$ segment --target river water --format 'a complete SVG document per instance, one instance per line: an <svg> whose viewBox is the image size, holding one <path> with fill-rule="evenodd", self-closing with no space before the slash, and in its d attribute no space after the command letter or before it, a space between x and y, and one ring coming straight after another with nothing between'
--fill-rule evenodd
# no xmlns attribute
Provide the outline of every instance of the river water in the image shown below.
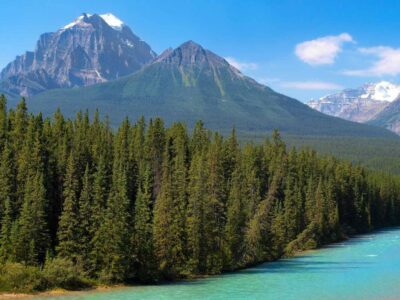
<svg viewBox="0 0 400 300"><path fill-rule="evenodd" d="M266 264L232 273L193 281L154 286L131 287L111 290L106 292L83 292L67 296L49 297L34 297L35 300L43 299L72 300L119 300L152 299L160 300L167 299L277 299L308 299L400 299L400 228L376 232L353 238L345 242L336 244L322 249L308 252L296 257Z"/></svg>

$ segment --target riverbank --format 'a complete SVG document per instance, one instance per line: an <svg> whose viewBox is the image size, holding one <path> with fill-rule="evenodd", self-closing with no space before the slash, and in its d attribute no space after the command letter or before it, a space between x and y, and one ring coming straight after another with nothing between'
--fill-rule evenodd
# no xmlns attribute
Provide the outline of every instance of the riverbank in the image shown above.
<svg viewBox="0 0 400 300"><path fill-rule="evenodd" d="M227 271L217 275L201 275L193 276L172 282L167 282L156 285L150 285L153 287L158 287L169 286L169 284L179 284L192 283L202 279L212 279L221 276L228 276L237 274L247 269L256 269L264 265L270 266L274 270L274 265L282 262L286 262L290 259L294 259L311 256L323 250L328 250L336 247L334 246L341 246L345 243L356 243L371 235L392 230L400 230L399 226L394 228L378 229L374 231L367 233L348 236L342 236L342 238L334 242L323 245L318 248L301 250L289 256L284 256L276 260L263 262L259 264L249 266L237 269L233 271ZM103 284L77 290L70 290L57 288L41 292L27 293L9 293L11 292L0 293L0 299L29 299L33 298L36 299L49 298L60 296L72 296L77 295L77 296L89 293L104 292L110 292L127 289L136 288L141 290L149 287L149 285L131 285L127 284L109 285Z"/></svg>
<svg viewBox="0 0 400 300"><path fill-rule="evenodd" d="M30 295L14 295L5 299L61 300L61 299L122 300L140 299L145 300L157 300L161 298L165 300L183 299L200 300L204 299L259 300L283 299L287 300L310 299L362 299L366 300L387 299L397 299L400 294L400 286L397 281L400 276L400 228L391 228L376 231L366 234L352 236L349 240L330 244L318 249L305 251L297 253L295 257L270 262L236 272L229 272L222 275L208 276L201 280L184 280L168 284L150 285L102 287L75 292L67 291L55 291Z"/></svg>
<svg viewBox="0 0 400 300"><path fill-rule="evenodd" d="M105 284L98 285L94 284L93 286L77 290L73 290L58 288L50 289L42 292L20 293L0 292L0 299L25 299L41 297L64 296L69 296L82 294L90 292L100 292L109 291L127 288L140 287L147 287L143 284L132 285L132 284L104 285ZM217 275L192 275L188 277L173 281L164 282L155 286L159 286L169 283L181 283L210 278L221 275L233 274L246 269L253 268L267 263L273 263L284 259L293 258L317 251L326 247L331 246L344 241L361 235L356 235L358 236L346 237L342 236L342 238L336 241L322 246L318 248L300 250L290 255L285 255L275 260L266 261L256 264L249 265L230 271L225 271Z"/></svg>
<svg viewBox="0 0 400 300"><path fill-rule="evenodd" d="M132 286L126 285L121 284L119 285L104 285L78 290L74 290L76 291L63 289L58 288L46 291L33 293L12 293L8 292L4 293L0 293L0 300L13 299L26 299L40 297L64 296L77 295L89 292L102 292L120 289L130 287Z"/></svg>

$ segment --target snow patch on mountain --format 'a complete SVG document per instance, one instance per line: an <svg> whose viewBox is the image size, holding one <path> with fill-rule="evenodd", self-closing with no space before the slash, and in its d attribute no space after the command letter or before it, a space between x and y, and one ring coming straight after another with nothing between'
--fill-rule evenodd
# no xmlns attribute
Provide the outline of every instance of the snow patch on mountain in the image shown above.
<svg viewBox="0 0 400 300"><path fill-rule="evenodd" d="M84 20L85 16L90 17L91 15L89 14L83 14L77 18L72 22L68 24L61 28L63 29L61 30L65 30L73 27L79 24Z"/></svg>
<svg viewBox="0 0 400 300"><path fill-rule="evenodd" d="M365 85L366 93L360 96L361 98L365 99L369 99L379 101L384 101L393 102L399 96L400 92L400 85L396 85L391 83L387 81L383 81L373 84L367 84Z"/></svg>
<svg viewBox="0 0 400 300"><path fill-rule="evenodd" d="M400 86L386 81L381 81L376 83L369 83L354 89L346 89L340 92L322 97L318 99L309 101L307 104L312 108L326 114L357 122L366 122L372 119L392 102L399 98L400 90Z"/></svg>
<svg viewBox="0 0 400 300"><path fill-rule="evenodd" d="M107 14L101 14L99 15L109 26L115 30L116 30L120 31L125 25L121 19L110 13L105 13ZM78 25L81 25L85 23L84 21L85 17L89 18L94 15L93 14L89 14L83 13L83 14L70 23L61 28L61 30L66 30Z"/></svg>
<svg viewBox="0 0 400 300"><path fill-rule="evenodd" d="M124 25L123 21L118 18L112 14L111 13L107 13L105 14L100 14L99 16L111 27L116 30L121 30Z"/></svg>

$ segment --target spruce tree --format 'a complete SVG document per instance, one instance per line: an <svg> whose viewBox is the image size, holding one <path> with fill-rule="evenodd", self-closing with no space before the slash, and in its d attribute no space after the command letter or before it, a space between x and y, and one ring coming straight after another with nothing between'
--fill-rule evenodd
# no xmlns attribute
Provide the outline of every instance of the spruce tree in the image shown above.
<svg viewBox="0 0 400 300"><path fill-rule="evenodd" d="M64 258L69 259L76 263L80 259L82 247L79 208L79 185L77 173L77 168L73 152L71 152L68 160L63 194L64 196L64 200L62 212L59 223L58 233L57 234L59 243L57 248L58 256Z"/></svg>
<svg viewBox="0 0 400 300"><path fill-rule="evenodd" d="M19 217L17 221L16 228L13 232L12 240L14 244L15 256L15 260L30 265L43 264L48 249L50 245L50 238L48 230L48 225L46 219L45 208L46 198L45 200L46 193L43 180L43 175L36 171L36 174L28 178L26 183L23 207Z"/></svg>
<svg viewBox="0 0 400 300"><path fill-rule="evenodd" d="M116 160L114 163L112 184L103 221L100 225L100 228L96 231L94 239L94 252L96 255L96 266L99 271L99 275L102 280L108 282L123 282L133 270L129 270L130 261L129 260L129 254L131 250L130 243L131 240L129 226L129 210L130 202L128 196L128 186L126 173L122 161Z"/></svg>
<svg viewBox="0 0 400 300"><path fill-rule="evenodd" d="M2 151L4 147L7 138L8 132L8 127L7 108L7 101L4 95L0 95L0 151Z"/></svg>
<svg viewBox="0 0 400 300"><path fill-rule="evenodd" d="M11 236L12 232L13 220L13 215L11 203L10 198L7 198L5 201L4 211L3 216L1 221L1 225L0 248L0 263L4 263L13 259L13 247L16 247L12 242Z"/></svg>
<svg viewBox="0 0 400 300"><path fill-rule="evenodd" d="M5 210L6 202L10 205L11 215L14 220L16 213L16 208L14 204L15 198L15 167L13 161L12 153L10 148L6 142L3 150L1 154L0 169L0 221L5 214Z"/></svg>
<svg viewBox="0 0 400 300"><path fill-rule="evenodd" d="M135 204L134 232L133 241L133 245L135 256L135 264L138 278L143 281L149 281L157 277L156 270L157 269L154 251L153 229L152 218L152 181L150 168L147 168L144 173L143 178L139 187Z"/></svg>
<svg viewBox="0 0 400 300"><path fill-rule="evenodd" d="M260 202L253 217L250 219L248 227L246 231L245 240L245 262L260 262L266 260L274 259L275 255L272 249L272 224L276 207L279 203L278 194L281 178L277 173L273 179L265 199Z"/></svg>
<svg viewBox="0 0 400 300"><path fill-rule="evenodd" d="M155 204L154 215L154 230L155 248L160 270L165 277L175 277L180 276L185 264L186 259L185 252L185 222L187 199L186 190L187 192L187 138L186 131L183 125L178 123L172 126L170 130L165 151L163 167L163 177L161 190Z"/></svg>
<svg viewBox="0 0 400 300"><path fill-rule="evenodd" d="M101 233L98 233L105 218L105 213L107 205L107 201L109 193L109 176L105 160L102 155L99 160L93 180L92 199L91 213L90 224L90 238L91 236L90 245L91 252L90 255L90 265L93 272L99 271L101 259L101 250L98 246L101 237Z"/></svg>
<svg viewBox="0 0 400 300"><path fill-rule="evenodd" d="M86 269L90 269L90 255L92 250L91 247L91 241L93 237L91 229L92 224L91 223L93 214L92 211L92 185L90 173L89 169L89 165L86 165L85 171L84 175L82 179L82 188L79 199L79 229L81 248L81 255L84 266Z"/></svg>
<svg viewBox="0 0 400 300"><path fill-rule="evenodd" d="M25 135L27 130L28 124L28 116L26 102L23 97L18 104L13 118L9 118L12 120L11 128L12 132L11 133L10 138L12 145L13 153L16 155L17 159L22 148L23 144L25 140Z"/></svg>
<svg viewBox="0 0 400 300"><path fill-rule="evenodd" d="M144 158L146 163L150 164L152 173L153 183L153 200L156 199L161 189L161 183L163 175L163 159L164 151L166 140L164 124L160 118L156 118L154 121L150 120L144 143Z"/></svg>
<svg viewBox="0 0 400 300"><path fill-rule="evenodd" d="M226 259L225 266L229 269L235 268L241 266L243 262L244 242L244 231L247 217L245 213L245 203L247 200L247 195L245 194L244 177L240 166L239 164L232 174L232 178L230 191L226 209L227 213L225 230L226 250Z"/></svg>
<svg viewBox="0 0 400 300"><path fill-rule="evenodd" d="M223 270L224 256L224 246L226 215L226 207L225 203L226 195L226 191L224 177L223 152L222 137L217 134L216 133L207 152L207 160L204 167L207 169L207 189L206 193L207 197L204 207L204 232L205 236L204 240L205 244L205 271L212 274L219 273Z"/></svg>
<svg viewBox="0 0 400 300"><path fill-rule="evenodd" d="M205 246L207 237L205 234L205 207L208 195L207 194L207 172L204 167L205 163L205 154L201 152L196 152L195 156L192 159L191 165L189 173L188 202L186 221L187 249L188 253L188 271L191 273L200 273L205 272L206 258L205 260L206 248Z"/></svg>

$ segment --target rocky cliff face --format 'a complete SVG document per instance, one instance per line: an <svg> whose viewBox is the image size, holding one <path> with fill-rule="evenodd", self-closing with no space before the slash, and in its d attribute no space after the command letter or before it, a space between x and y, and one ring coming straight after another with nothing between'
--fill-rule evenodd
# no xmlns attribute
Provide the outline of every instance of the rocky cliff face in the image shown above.
<svg viewBox="0 0 400 300"><path fill-rule="evenodd" d="M311 100L308 104L310 107L326 114L357 122L366 122L373 119L381 112L392 102L396 99L400 92L400 86L384 81L376 83L366 84L361 87L354 89L346 89L341 92L323 97L317 100Z"/></svg>
<svg viewBox="0 0 400 300"><path fill-rule="evenodd" d="M14 61L8 64L2 71L0 75L2 89L24 96L30 96L49 89L86 86L115 79L119 77L133 73L155 58L156 54L151 50L150 46L133 33L130 28L112 14L98 15L83 14L69 24L55 32L41 35L35 50L16 57Z"/></svg>
<svg viewBox="0 0 400 300"><path fill-rule="evenodd" d="M373 119L368 122L370 124L378 126L383 127L394 132L399 135L400 135L400 95L396 100L392 102L388 105Z"/></svg>

